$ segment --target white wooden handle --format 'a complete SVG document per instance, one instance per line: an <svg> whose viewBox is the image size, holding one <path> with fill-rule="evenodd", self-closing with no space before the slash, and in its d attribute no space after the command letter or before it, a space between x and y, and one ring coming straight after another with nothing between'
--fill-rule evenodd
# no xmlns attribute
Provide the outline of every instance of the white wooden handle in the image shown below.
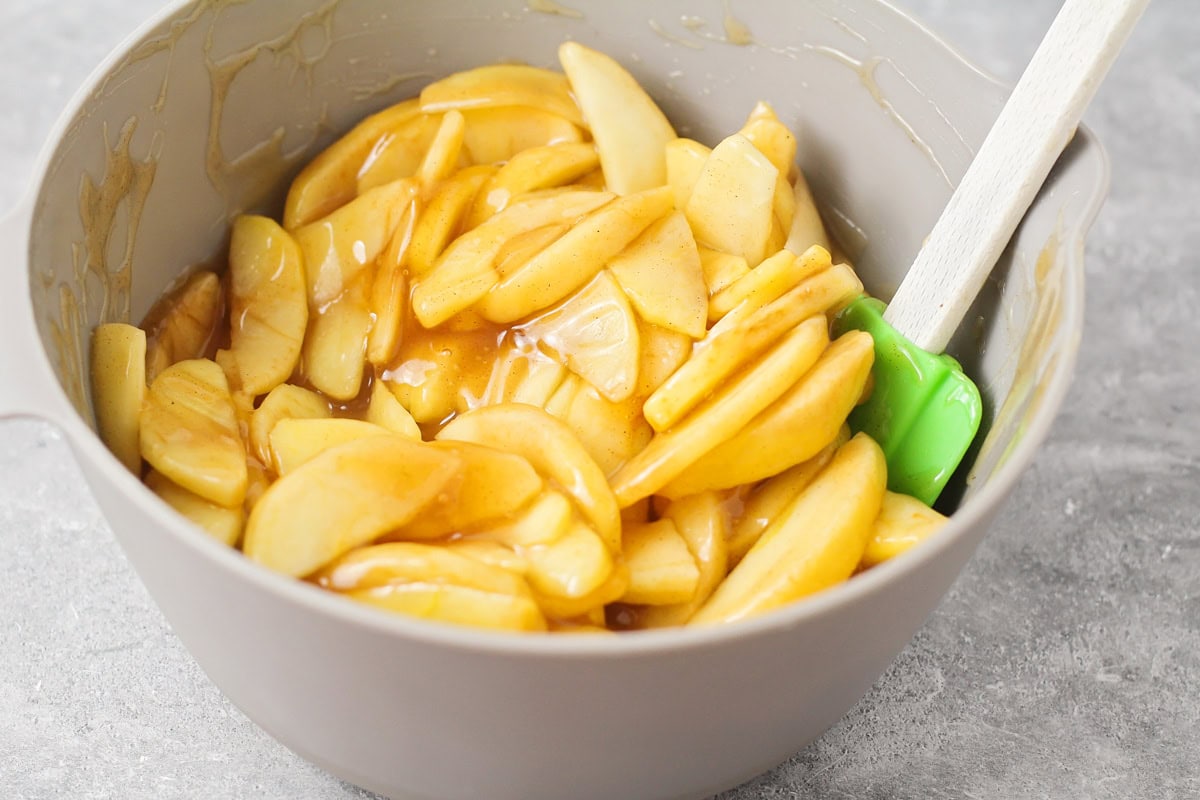
<svg viewBox="0 0 1200 800"><path fill-rule="evenodd" d="M885 320L920 347L935 354L943 351L1077 126L1084 111L1149 0L1066 0L886 311Z"/></svg>

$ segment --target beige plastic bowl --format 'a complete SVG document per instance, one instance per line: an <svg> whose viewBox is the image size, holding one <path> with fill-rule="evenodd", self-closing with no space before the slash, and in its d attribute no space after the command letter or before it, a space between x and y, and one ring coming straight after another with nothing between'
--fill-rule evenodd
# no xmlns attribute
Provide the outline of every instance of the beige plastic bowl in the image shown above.
<svg viewBox="0 0 1200 800"><path fill-rule="evenodd" d="M878 0L734 1L730 18L717 0L570 3L582 13L557 13L549 3L385 0L245 0L177 3L150 22L101 66L65 113L43 153L32 194L0 227L4 292L0 299L0 414L42 417L62 427L123 549L181 639L213 681L253 720L294 751L349 781L396 798L696 798L734 785L786 759L842 716L882 673L946 592L1045 435L1067 389L1082 325L1082 239L1105 194L1106 161L1090 133L1081 131L1028 216L953 347L986 394L987 440L973 453L971 477L950 491L959 509L935 541L793 607L727 628L650 632L613 638L499 635L388 616L261 569L184 522L121 467L93 434L86 369L89 332L100 321L138 319L182 268L220 253L230 215L250 208L278 213L282 189L300 165L361 116L417 92L425 82L454 70L506 59L555 66L555 46L568 37L602 49L624 62L661 102L682 133L711 143L738 127L756 99L767 99L800 134L800 162L869 288L885 296L898 281L1002 103L1005 91L900 11Z"/></svg>

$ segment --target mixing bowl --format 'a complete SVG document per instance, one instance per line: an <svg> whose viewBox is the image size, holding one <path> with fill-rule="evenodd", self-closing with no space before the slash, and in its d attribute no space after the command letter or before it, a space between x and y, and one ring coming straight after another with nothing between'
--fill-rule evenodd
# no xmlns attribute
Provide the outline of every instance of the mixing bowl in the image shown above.
<svg viewBox="0 0 1200 800"><path fill-rule="evenodd" d="M302 163L363 115L415 93L434 77L478 64L515 59L553 67L557 44L571 37L625 62L687 135L711 143L739 126L756 99L766 99L800 135L800 159L828 220L871 291L886 297L908 265L1003 102L1005 91L902 12L879 0L731 3L678 0L575 3L457 0L197 0L172 4L105 61L74 100L46 145L31 194L0 226L4 291L0 299L0 413L40 417L62 428L114 533L173 628L215 684L256 723L302 756L353 783L396 798L666 798L702 796L739 783L785 759L830 726L869 688L947 591L1045 436L1068 386L1082 326L1082 240L1106 190L1105 157L1087 130L1077 134L951 347L986 396L985 432L944 502L956 511L943 532L922 547L789 608L729 627L637 633L618 637L518 636L449 627L383 614L264 570L182 520L123 468L94 435L87 374L89 330L102 321L139 319L181 269L220 253L231 214L248 209L278 214L283 188Z"/></svg>

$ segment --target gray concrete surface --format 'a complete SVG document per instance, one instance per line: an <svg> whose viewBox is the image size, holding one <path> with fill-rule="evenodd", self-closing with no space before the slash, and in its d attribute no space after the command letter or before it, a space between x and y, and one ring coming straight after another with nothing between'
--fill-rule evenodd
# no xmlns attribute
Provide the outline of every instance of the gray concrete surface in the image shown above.
<svg viewBox="0 0 1200 800"><path fill-rule="evenodd" d="M1200 19L1193 0L1156 0L1087 117L1113 158L1112 194L1088 247L1088 322L1077 381L1054 433L978 555L934 616L863 701L827 735L776 770L724 795L723 800L762 798L1200 798L1200 632L1200 289ZM214 689L176 640L120 553L57 433L32 422L0 424L0 691L0 798L349 798L367 796L291 755L249 722ZM0 208L13 204L29 177L30 163L59 110L95 63L160 2L154 0L2 0L0 21ZM1054 0L909 0L918 14L986 68L1013 80L1054 13Z"/></svg>

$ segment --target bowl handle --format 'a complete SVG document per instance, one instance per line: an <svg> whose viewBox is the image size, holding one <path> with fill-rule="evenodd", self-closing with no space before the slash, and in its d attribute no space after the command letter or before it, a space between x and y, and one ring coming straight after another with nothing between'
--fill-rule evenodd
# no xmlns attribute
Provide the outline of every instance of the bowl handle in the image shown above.
<svg viewBox="0 0 1200 800"><path fill-rule="evenodd" d="M28 198L5 216L0 218L0 273L4 280L4 290L0 292L0 419L21 416L32 417L59 424L71 413L71 408L50 364L36 328L33 312L28 261L28 236L32 213L32 201Z"/></svg>

